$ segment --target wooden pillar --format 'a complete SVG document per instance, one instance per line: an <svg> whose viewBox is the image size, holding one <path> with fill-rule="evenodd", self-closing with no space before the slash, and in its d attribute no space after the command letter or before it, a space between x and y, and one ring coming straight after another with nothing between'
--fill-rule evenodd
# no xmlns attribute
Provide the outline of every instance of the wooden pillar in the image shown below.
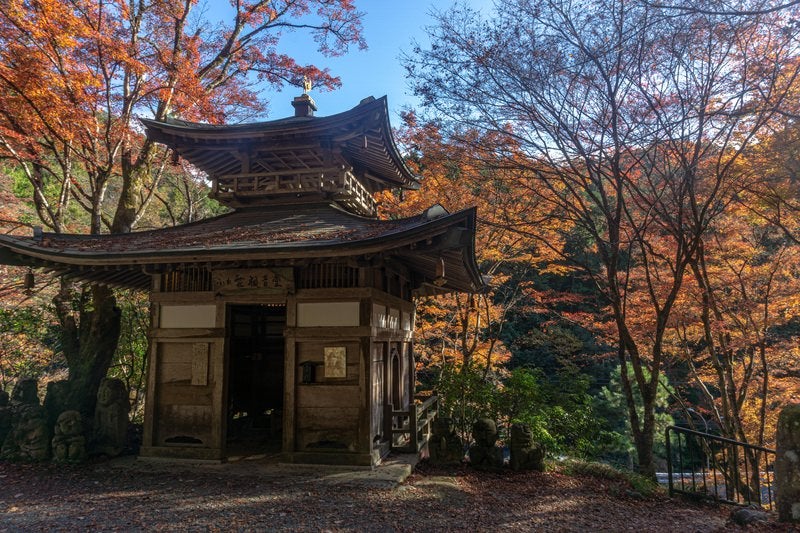
<svg viewBox="0 0 800 533"><path fill-rule="evenodd" d="M359 381L359 390L360 404L357 435L358 443L361 452L372 453L372 439L371 432L372 412L371 389L372 355L370 349L370 338L366 337L360 340L359 345L359 360L360 364ZM374 456L373 458L373 466L376 462Z"/></svg>
<svg viewBox="0 0 800 533"><path fill-rule="evenodd" d="M212 447L219 449L222 458L226 457L227 426L228 410L229 352L228 339L231 333L227 331L227 304L221 300L216 302L216 313L215 326L220 332L224 330L225 334L221 341L209 343L209 355L211 359L212 371L214 378L214 387L212 393L212 408L216 406L212 419Z"/></svg>
<svg viewBox="0 0 800 533"><path fill-rule="evenodd" d="M384 400L385 412L384 423L386 434L390 441L390 446L394 446L393 423L394 421L392 412L396 407L392 405L391 390L391 362L390 343L386 342L382 342L384 357L384 363L383 368L384 372L383 381L383 389L382 393Z"/></svg>
<svg viewBox="0 0 800 533"><path fill-rule="evenodd" d="M289 454L295 451L296 446L295 442L296 436L295 430L296 422L296 390L297 386L296 369L297 365L295 329L297 325L297 303L295 295L288 295L286 302L286 323L284 365L284 394L283 417L282 450L283 454Z"/></svg>
<svg viewBox="0 0 800 533"><path fill-rule="evenodd" d="M156 376L158 365L158 345L153 333L159 325L160 319L160 304L153 303L151 298L150 309L150 326L148 332L147 382L145 396L143 434L143 446L150 447L154 445L153 439L154 435L155 398L157 381ZM151 295L161 290L161 275L151 275Z"/></svg>
<svg viewBox="0 0 800 533"><path fill-rule="evenodd" d="M371 337L361 337L359 344L359 362L360 366L359 379L359 396L360 400L357 436L360 450L372 454L372 436L371 432L373 403L371 399L372 395L372 366ZM372 318L372 298L362 298L359 305L359 326L370 326ZM372 464L374 465L376 461L373 455Z"/></svg>

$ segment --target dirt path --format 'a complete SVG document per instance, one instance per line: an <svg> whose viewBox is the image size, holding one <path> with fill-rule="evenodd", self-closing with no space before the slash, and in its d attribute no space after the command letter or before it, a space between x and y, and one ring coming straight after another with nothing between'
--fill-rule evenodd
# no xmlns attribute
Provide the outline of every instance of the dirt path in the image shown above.
<svg viewBox="0 0 800 533"><path fill-rule="evenodd" d="M574 531L584 533L599 531L728 531L738 529L728 521L730 509L704 505L693 505L664 498L642 499L618 483L591 478L577 478L556 473L478 474L464 468L446 470L421 467L399 486L372 478L325 473L313 468L204 467L181 466L151 467L127 462L98 463L76 467L0 463L0 531L65 531L88 530L117 531L185 531L290 530L315 531L432 531L446 530L479 531L511 530ZM758 530L782 531L788 529L772 523Z"/></svg>

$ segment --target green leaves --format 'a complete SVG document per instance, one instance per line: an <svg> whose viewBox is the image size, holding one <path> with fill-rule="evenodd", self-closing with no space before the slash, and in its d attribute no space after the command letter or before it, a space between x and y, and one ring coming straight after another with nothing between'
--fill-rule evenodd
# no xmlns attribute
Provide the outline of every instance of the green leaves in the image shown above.
<svg viewBox="0 0 800 533"><path fill-rule="evenodd" d="M544 445L551 453L564 453L581 456L590 456L594 453L593 444L599 430L599 422L594 414L591 398L588 393L589 378L572 368L561 369L551 380L539 369L523 368L516 369L502 379L485 377L482 372L470 367L455 368L449 366L442 368L437 390L442 400L441 414L452 418L462 437L469 442L472 423L480 417L488 417L498 421L502 435L514 422L530 425L535 440Z"/></svg>
<svg viewBox="0 0 800 533"><path fill-rule="evenodd" d="M7 390L20 378L41 376L46 370L52 370L59 367L63 368L65 364L62 358L57 356L59 346L57 328L50 313L47 309L28 307L0 309L0 388Z"/></svg>

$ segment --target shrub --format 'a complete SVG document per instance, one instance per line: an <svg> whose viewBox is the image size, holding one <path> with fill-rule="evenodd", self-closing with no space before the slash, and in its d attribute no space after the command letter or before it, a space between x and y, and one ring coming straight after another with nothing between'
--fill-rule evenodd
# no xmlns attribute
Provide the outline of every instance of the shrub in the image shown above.
<svg viewBox="0 0 800 533"><path fill-rule="evenodd" d="M477 418L488 417L497 421L501 436L506 433L511 424L520 423L529 425L534 439L545 446L552 453L567 453L582 456L591 455L599 428L592 410L592 401L588 393L588 378L570 367L562 370L549 381L540 369L517 368L502 379L493 374L470 367L453 368L449 367L442 370L437 391L441 399L441 414L452 418L456 429L466 441L471 441L471 426Z"/></svg>

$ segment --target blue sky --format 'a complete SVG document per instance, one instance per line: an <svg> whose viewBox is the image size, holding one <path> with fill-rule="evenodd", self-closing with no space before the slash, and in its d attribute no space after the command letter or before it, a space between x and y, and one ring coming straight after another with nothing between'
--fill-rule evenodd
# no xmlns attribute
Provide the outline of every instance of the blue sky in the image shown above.
<svg viewBox="0 0 800 533"><path fill-rule="evenodd" d="M361 52L356 47L342 57L326 58L317 53L312 39L307 35L297 33L283 35L281 50L293 56L301 63L311 63L321 67L328 66L332 74L340 76L343 86L337 91L330 92L310 91L318 107L317 115L322 116L333 114L352 108L362 99L368 96L380 97L387 94L390 109L395 116L404 106L415 106L417 102L411 93L400 59L401 52L411 53L414 39L424 45L429 43L424 28L433 24L430 14L434 9L444 10L452 4L452 0L355 0L356 9L366 14L363 21L364 33L369 49ZM291 99L303 92L297 87L287 87L281 92L265 92L271 104L268 119L281 118L292 114ZM493 0L469 0L474 7L490 7Z"/></svg>

